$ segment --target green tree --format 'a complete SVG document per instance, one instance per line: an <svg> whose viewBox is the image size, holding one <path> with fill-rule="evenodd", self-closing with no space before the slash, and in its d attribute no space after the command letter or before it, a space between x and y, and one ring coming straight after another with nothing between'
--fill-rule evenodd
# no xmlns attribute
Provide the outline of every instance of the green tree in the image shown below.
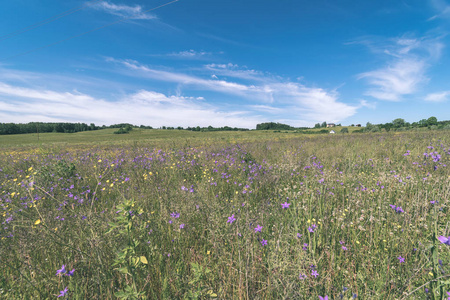
<svg viewBox="0 0 450 300"><path fill-rule="evenodd" d="M342 128L340 132L343 133L349 133L349 132L348 128L344 127L345 128Z"/></svg>
<svg viewBox="0 0 450 300"><path fill-rule="evenodd" d="M392 121L392 123L394 128L398 128L406 126L405 125L405 120L401 118L398 118Z"/></svg>
<svg viewBox="0 0 450 300"><path fill-rule="evenodd" d="M436 117L431 117L429 118L428 118L427 122L427 126L431 126L436 125L438 124L437 119Z"/></svg>

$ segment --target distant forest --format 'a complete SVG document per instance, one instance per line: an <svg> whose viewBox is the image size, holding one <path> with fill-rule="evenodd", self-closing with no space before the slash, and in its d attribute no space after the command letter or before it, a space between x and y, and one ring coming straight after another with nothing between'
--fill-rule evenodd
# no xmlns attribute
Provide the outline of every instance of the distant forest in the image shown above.
<svg viewBox="0 0 450 300"><path fill-rule="evenodd" d="M128 123L124 123L109 125L97 126L92 122L89 126L85 123L55 123L33 122L28 123L0 123L0 135L35 133L47 133L51 132L64 133L73 133L85 131L89 131L110 128L119 129L113 133L119 134L128 133L135 128L148 129L153 129L153 127L144 125L136 126ZM205 127L189 127L185 128L181 127L169 127L163 126L158 129L171 130L179 130L200 131L204 132L211 131L247 131L250 129L225 126L216 128L211 126Z"/></svg>
<svg viewBox="0 0 450 300"><path fill-rule="evenodd" d="M71 133L83 131L97 130L97 129L101 128L92 123L88 125L84 123L50 123L33 122L24 124L20 123L0 123L0 135L16 134L35 133L54 132L67 133Z"/></svg>
<svg viewBox="0 0 450 300"><path fill-rule="evenodd" d="M28 123L0 123L0 135L35 133L46 133L50 132L65 133L71 133L96 130L110 128L114 128L119 129L113 133L119 134L124 133L128 133L135 128L148 129L153 129L153 127L144 125L137 126L128 123L124 123L109 125L97 126L93 123L88 124L84 123L55 123L32 122ZM436 117L430 117L430 118L411 123L405 121L404 119L398 118L390 122L382 124L374 124L367 122L366 126L360 129L351 131L354 133L364 132L397 131L431 129L450 129L450 120L446 121L438 121ZM300 130L301 133L328 133L329 131L325 129L318 131L308 131L309 127L293 127L286 124L271 122L261 123L256 125L256 130L272 130L276 131L285 130ZM182 128L184 127L170 127L162 126L157 129L170 130L182 130L208 132L219 131L247 131L250 129L225 126L223 127L199 127L201 126ZM315 124L314 128L326 128L328 123L324 122ZM348 128L342 128L341 133L348 133ZM341 126L341 124L336 124L336 126Z"/></svg>

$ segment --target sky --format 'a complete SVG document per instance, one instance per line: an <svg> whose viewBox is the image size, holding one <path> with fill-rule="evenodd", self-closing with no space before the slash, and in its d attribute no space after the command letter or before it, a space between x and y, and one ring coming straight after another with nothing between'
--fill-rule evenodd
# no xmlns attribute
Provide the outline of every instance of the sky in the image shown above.
<svg viewBox="0 0 450 300"><path fill-rule="evenodd" d="M439 120L450 120L450 0L379 0L375 1L325 0L306 1L302 0L180 0L176 1L144 0L16 0L0 2L0 123L57 122L81 122L102 125L129 123L136 125L186 127L202 126L255 128L257 123L278 122L297 127L311 127L318 122L339 123L343 125L390 122L398 117L413 122L434 116Z"/></svg>

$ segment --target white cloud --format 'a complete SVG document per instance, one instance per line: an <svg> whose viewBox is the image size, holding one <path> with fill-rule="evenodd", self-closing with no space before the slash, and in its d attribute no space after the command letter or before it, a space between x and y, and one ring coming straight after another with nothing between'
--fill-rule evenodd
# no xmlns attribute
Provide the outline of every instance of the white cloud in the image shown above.
<svg viewBox="0 0 450 300"><path fill-rule="evenodd" d="M404 95L409 95L418 91L420 87L426 83L429 79L426 75L427 69L431 63L438 59L441 55L443 45L438 39L424 38L419 39L406 37L402 37L393 40L391 44L382 43L378 46L366 41L365 43L374 53L383 53L389 55L390 60L385 67L359 74L358 79L364 78L372 87L368 89L364 94L380 100L395 101L400 101Z"/></svg>
<svg viewBox="0 0 450 300"><path fill-rule="evenodd" d="M447 2L443 0L432 0L431 3L433 7L438 13L435 15L429 18L428 21L434 20L440 18L444 19L449 18L450 18L450 4L447 4Z"/></svg>
<svg viewBox="0 0 450 300"><path fill-rule="evenodd" d="M28 122L32 121L59 122L83 122L101 124L110 124L126 122L138 125L144 124L157 127L162 126L207 126L211 125L215 127L230 126L254 128L258 122L258 116L246 110L222 111L216 106L206 104L203 97L168 96L153 91L141 90L135 93L125 95L115 101L108 101L80 93L59 92L45 89L33 89L0 83L0 116L3 122Z"/></svg>
<svg viewBox="0 0 450 300"><path fill-rule="evenodd" d="M353 106L338 101L338 93L318 88L308 87L296 82L282 81L277 77L271 75L265 76L262 72L252 71L257 78L256 83L245 84L220 80L205 79L195 76L180 73L158 70L143 65L135 61L125 60L116 60L111 58L107 61L118 63L133 71L126 74L132 76L146 77L153 80L168 81L206 91L213 91L237 96L251 101L255 104L248 106L255 110L273 114L273 118L289 118L292 125L300 124L304 125L306 121L311 123L323 120L331 122L338 122L354 114L360 106ZM253 78L252 76L240 76L239 71L249 71L245 69L241 70L236 64L210 64L207 69L215 73L220 70L234 74L234 77L244 77L249 80Z"/></svg>
<svg viewBox="0 0 450 300"><path fill-rule="evenodd" d="M442 102L446 101L450 99L450 91L445 91L441 92L433 93L428 94L425 98L426 101L435 102Z"/></svg>
<svg viewBox="0 0 450 300"><path fill-rule="evenodd" d="M204 66L205 70L213 72L218 75L241 79L247 80L260 81L266 81L269 79L267 74L254 70L245 68L245 67L242 68L235 64L230 63L226 64L217 64L211 63L213 64L208 64Z"/></svg>
<svg viewBox="0 0 450 300"><path fill-rule="evenodd" d="M177 58L184 59L204 59L207 57L211 56L212 54L211 52L201 51L196 51L192 49L189 49L191 50L177 52L169 53L164 56Z"/></svg>
<svg viewBox="0 0 450 300"><path fill-rule="evenodd" d="M419 84L424 82L428 79L424 76L426 66L424 61L413 59L403 59L396 61L391 65L381 69L360 74L359 74L358 78L367 78L369 84L373 85L374 87L365 92L365 94L381 100L397 101L401 100L401 96L414 93L417 89Z"/></svg>
<svg viewBox="0 0 450 300"><path fill-rule="evenodd" d="M133 71L127 75L142 77L162 81L171 82L188 86L195 89L213 91L253 98L257 97L262 100L270 102L271 98L266 88L253 85L246 85L238 83L221 80L204 79L199 77L182 73L172 72L151 68L132 60L116 60L110 57L107 61L118 63Z"/></svg>
<svg viewBox="0 0 450 300"><path fill-rule="evenodd" d="M131 6L127 5L119 4L114 4L106 1L102 1L92 6L94 9L101 10L105 12L110 14L119 16L123 18L130 19L154 19L156 18L153 14L146 13L142 6L138 5Z"/></svg>

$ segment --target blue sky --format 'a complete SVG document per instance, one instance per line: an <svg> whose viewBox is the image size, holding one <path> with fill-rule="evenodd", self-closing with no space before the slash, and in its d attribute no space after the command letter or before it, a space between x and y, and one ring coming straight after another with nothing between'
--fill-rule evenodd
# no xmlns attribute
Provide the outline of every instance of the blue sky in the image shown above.
<svg viewBox="0 0 450 300"><path fill-rule="evenodd" d="M273 121L298 126L310 126L323 121L344 124L386 123L400 117L410 122L434 116L441 120L450 120L450 58L449 54L450 0L386 0L370 1L324 0L307 1L299 0L231 0L225 1L195 0L164 1L116 0L67 1L45 0L2 1L0 5L0 122L93 122L98 125L127 122L138 125L165 126L225 126L255 128L257 123Z"/></svg>

